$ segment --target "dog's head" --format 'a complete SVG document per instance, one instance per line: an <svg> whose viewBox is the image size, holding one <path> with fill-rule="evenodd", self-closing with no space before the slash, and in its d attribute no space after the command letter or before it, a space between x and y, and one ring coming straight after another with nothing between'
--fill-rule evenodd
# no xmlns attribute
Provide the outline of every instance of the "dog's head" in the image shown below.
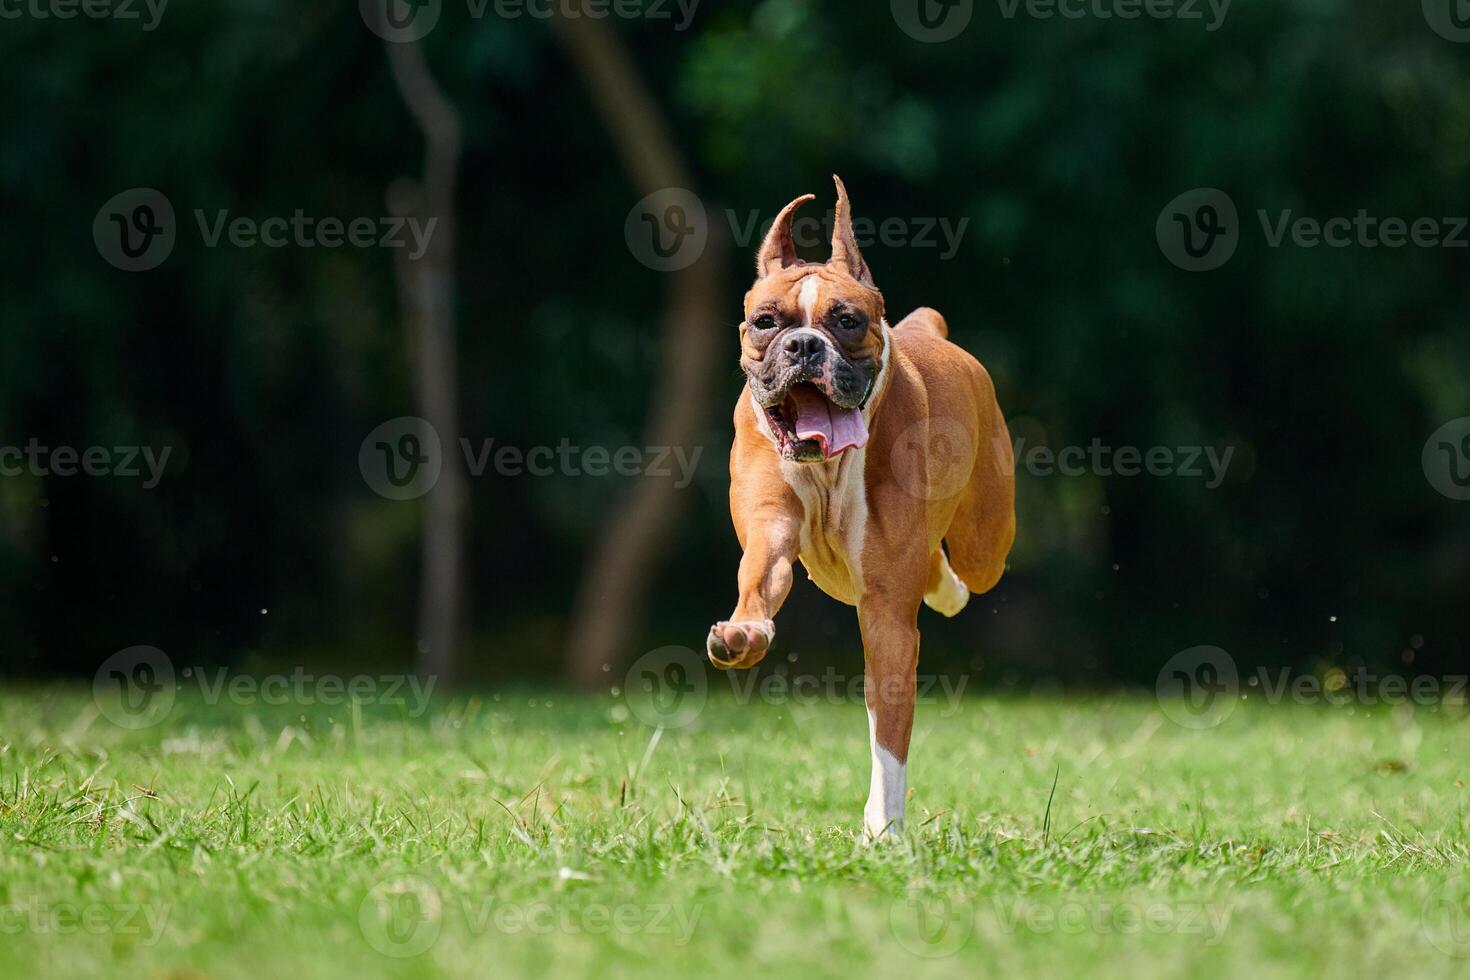
<svg viewBox="0 0 1470 980"><path fill-rule="evenodd" d="M837 194L831 256L825 264L798 260L791 236L793 213L815 196L807 194L791 202L778 214L757 256L757 279L745 298L745 321L741 324L742 366L755 399L765 416L765 429L783 458L799 462L822 461L867 444L868 432L863 410L876 388L885 356L884 301L859 250L853 233L850 203L842 181L834 176Z"/></svg>

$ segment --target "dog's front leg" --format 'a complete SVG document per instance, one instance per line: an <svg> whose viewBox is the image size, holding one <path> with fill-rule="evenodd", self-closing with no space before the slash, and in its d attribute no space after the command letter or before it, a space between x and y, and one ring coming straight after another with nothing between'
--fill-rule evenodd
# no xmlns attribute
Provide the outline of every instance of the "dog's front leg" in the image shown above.
<svg viewBox="0 0 1470 980"><path fill-rule="evenodd" d="M762 502L736 514L736 526L744 549L738 573L739 599L731 617L712 626L707 639L707 654L716 668L750 668L764 658L774 637L774 617L790 591L800 539L800 513L784 495L780 500Z"/></svg>
<svg viewBox="0 0 1470 980"><path fill-rule="evenodd" d="M873 840L902 830L906 789L906 766L914 712L919 641L917 618L920 596L865 595L859 605L859 617L865 653L865 698L868 712L872 766L869 795L863 812L866 835Z"/></svg>

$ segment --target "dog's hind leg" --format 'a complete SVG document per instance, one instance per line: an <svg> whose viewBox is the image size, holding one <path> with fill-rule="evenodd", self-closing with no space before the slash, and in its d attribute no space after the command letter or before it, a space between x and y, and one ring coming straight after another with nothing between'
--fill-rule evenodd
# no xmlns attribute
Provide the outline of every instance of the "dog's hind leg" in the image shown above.
<svg viewBox="0 0 1470 980"><path fill-rule="evenodd" d="M989 432L981 435L992 444L981 448L980 458L960 496L959 503L944 538L948 551L949 565L971 593L980 594L992 589L1003 575L1007 558L1016 535L1016 521L1014 505L1014 456L1007 425L996 407Z"/></svg>

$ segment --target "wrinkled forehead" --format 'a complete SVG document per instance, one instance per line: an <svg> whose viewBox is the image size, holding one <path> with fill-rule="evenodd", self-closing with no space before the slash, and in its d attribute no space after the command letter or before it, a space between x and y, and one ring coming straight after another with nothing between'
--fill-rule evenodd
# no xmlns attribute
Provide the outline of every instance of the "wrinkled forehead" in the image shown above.
<svg viewBox="0 0 1470 980"><path fill-rule="evenodd" d="M747 316L759 308L774 307L789 314L801 313L815 316L839 303L876 319L883 314L881 294L849 277L817 264L794 266L758 280L746 295L745 310Z"/></svg>

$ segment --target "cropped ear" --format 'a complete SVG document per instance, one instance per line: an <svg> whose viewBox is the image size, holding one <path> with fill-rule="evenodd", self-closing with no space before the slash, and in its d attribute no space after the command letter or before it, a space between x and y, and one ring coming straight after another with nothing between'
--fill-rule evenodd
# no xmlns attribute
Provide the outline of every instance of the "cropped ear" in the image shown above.
<svg viewBox="0 0 1470 980"><path fill-rule="evenodd" d="M875 283L866 263L861 254L854 235L850 202L843 181L834 173L833 178L836 187L837 195L830 264L867 286L875 287Z"/></svg>
<svg viewBox="0 0 1470 980"><path fill-rule="evenodd" d="M782 209L773 223L758 253L756 263L757 275L763 278L798 262L791 232L794 213L802 205L815 199L815 194L806 194L792 201Z"/></svg>

